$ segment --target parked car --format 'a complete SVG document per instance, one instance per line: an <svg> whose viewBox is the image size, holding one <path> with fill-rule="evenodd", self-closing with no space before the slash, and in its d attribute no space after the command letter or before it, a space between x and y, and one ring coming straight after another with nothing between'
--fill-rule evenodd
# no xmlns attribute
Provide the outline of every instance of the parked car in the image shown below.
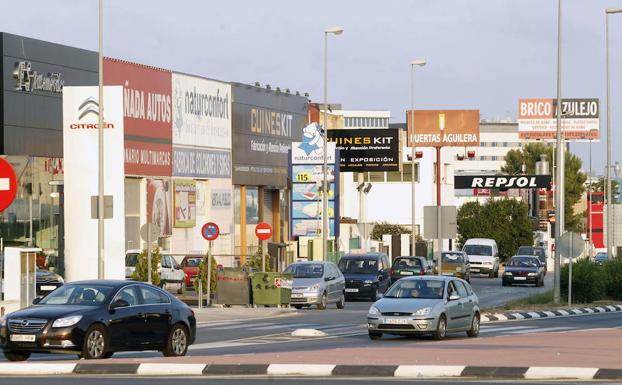
<svg viewBox="0 0 622 385"><path fill-rule="evenodd" d="M441 274L447 276L452 276L464 279L468 282L470 282L470 266L468 257L466 253L462 251L446 251L441 253L441 270L442 268ZM439 271L435 267L435 272Z"/></svg>
<svg viewBox="0 0 622 385"><path fill-rule="evenodd" d="M323 261L309 261L293 263L284 270L285 273L293 273L294 277L290 301L290 304L296 308L308 307L314 305L320 310L324 310L328 304L335 303L338 309L343 309L345 305L345 280L343 275L334 263Z"/></svg>
<svg viewBox="0 0 622 385"><path fill-rule="evenodd" d="M368 335L373 340L380 339L385 334L405 335L432 334L435 339L443 339L448 332L466 331L468 336L475 337L479 334L480 326L480 312L478 298L472 289L469 283L459 278L427 275L402 278L393 285L382 298L372 305L367 313Z"/></svg>
<svg viewBox="0 0 622 385"><path fill-rule="evenodd" d="M474 238L466 240L462 250L467 254L470 265L470 274L487 274L491 278L498 277L499 267L499 254L497 245L495 240L483 238Z"/></svg>
<svg viewBox="0 0 622 385"><path fill-rule="evenodd" d="M607 252L598 252L594 257L594 262L600 265L604 264L603 263L608 261L608 256Z"/></svg>
<svg viewBox="0 0 622 385"><path fill-rule="evenodd" d="M516 254L517 255L533 256L537 256L543 266L544 270L545 276L547 272L547 259L546 252L545 248L541 247L531 246L520 246Z"/></svg>
<svg viewBox="0 0 622 385"><path fill-rule="evenodd" d="M505 271L502 278L502 285L506 286L514 284L533 284L536 286L544 286L544 268L540 262L539 258L535 256L513 256L505 266Z"/></svg>
<svg viewBox="0 0 622 385"><path fill-rule="evenodd" d="M181 267L172 256L163 253L161 259L158 269L160 277L160 286L167 290L177 291L177 293L182 294L186 288L185 274ZM138 263L138 258L142 250L136 249L126 251L125 264L125 273L126 279L132 279L132 276Z"/></svg>
<svg viewBox="0 0 622 385"><path fill-rule="evenodd" d="M194 342L196 334L196 320L192 309L165 291L148 284L123 280L94 280L68 283L42 298L36 298L32 306L9 314L0 319L0 344L8 361L26 361L32 353L65 353L76 354L86 359L110 358L117 351L159 350L166 356L185 356L189 345Z"/></svg>
<svg viewBox="0 0 622 385"><path fill-rule="evenodd" d="M385 292L390 285L389 267L390 265L387 255L382 253L363 253L361 254L346 254L340 260L338 265L340 270L344 276L346 281L346 299L361 298L367 298L373 301L377 300L377 295Z"/></svg>
<svg viewBox="0 0 622 385"><path fill-rule="evenodd" d="M185 284L186 288L193 288L193 283L197 276L199 272L199 266L205 257L206 256L200 255L189 255L184 257L180 265L184 273Z"/></svg>
<svg viewBox="0 0 622 385"><path fill-rule="evenodd" d="M394 259L390 272L390 279L392 284L404 276L423 275L431 273L431 269L430 269L426 259L427 258L414 256L399 256Z"/></svg>
<svg viewBox="0 0 622 385"><path fill-rule="evenodd" d="M53 272L41 269L38 266L36 269L36 296L43 296L51 292L64 284L64 279L59 275Z"/></svg>

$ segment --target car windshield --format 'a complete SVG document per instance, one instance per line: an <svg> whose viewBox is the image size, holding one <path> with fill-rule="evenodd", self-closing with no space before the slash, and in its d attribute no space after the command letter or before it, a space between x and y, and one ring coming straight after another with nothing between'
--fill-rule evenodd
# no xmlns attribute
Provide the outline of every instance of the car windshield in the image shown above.
<svg viewBox="0 0 622 385"><path fill-rule="evenodd" d="M406 270L410 271L417 270L421 270L422 267L420 258L397 258L394 262L392 268L395 270Z"/></svg>
<svg viewBox="0 0 622 385"><path fill-rule="evenodd" d="M130 254L126 254L125 261L125 266L128 267L134 267L137 265L138 261L138 253L128 253Z"/></svg>
<svg viewBox="0 0 622 385"><path fill-rule="evenodd" d="M445 263L462 264L464 263L464 259L463 254L459 253L442 253L442 262Z"/></svg>
<svg viewBox="0 0 622 385"><path fill-rule="evenodd" d="M404 280L404 279L396 282L387 292L384 298L406 298L429 299L442 299L444 292L444 281L438 280Z"/></svg>
<svg viewBox="0 0 622 385"><path fill-rule="evenodd" d="M109 297L113 290L113 288L109 286L95 285L89 285L67 284L55 290L42 299L38 304L47 305L77 305L96 306L101 304Z"/></svg>
<svg viewBox="0 0 622 385"><path fill-rule="evenodd" d="M198 267L200 264L202 260L202 257L198 257L194 258L188 258L183 260L182 262L182 266L187 267Z"/></svg>
<svg viewBox="0 0 622 385"><path fill-rule="evenodd" d="M468 245L464 246L463 251L467 253L468 255L481 256L492 256L492 246L482 245L470 244L472 245Z"/></svg>
<svg viewBox="0 0 622 385"><path fill-rule="evenodd" d="M530 255L537 256L540 260L544 260L546 257L544 250L541 248L532 247L526 246L520 246L517 254L522 255Z"/></svg>
<svg viewBox="0 0 622 385"><path fill-rule="evenodd" d="M538 266L536 262L535 258L523 257L525 258L518 258L514 257L508 262L507 266L514 267L528 267L532 268Z"/></svg>
<svg viewBox="0 0 622 385"><path fill-rule="evenodd" d="M377 261L373 259L355 259L349 258L347 259L342 259L339 263L339 267L343 274L359 274L363 275L378 274Z"/></svg>
<svg viewBox="0 0 622 385"><path fill-rule="evenodd" d="M295 278L319 278L323 277L324 271L324 266L321 264L292 264L285 269L284 273L293 273Z"/></svg>

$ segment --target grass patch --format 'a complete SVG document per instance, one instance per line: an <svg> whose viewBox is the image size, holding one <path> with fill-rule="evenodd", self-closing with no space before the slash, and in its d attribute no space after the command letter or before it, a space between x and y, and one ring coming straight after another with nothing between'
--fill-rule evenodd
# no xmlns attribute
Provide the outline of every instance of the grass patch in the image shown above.
<svg viewBox="0 0 622 385"><path fill-rule="evenodd" d="M581 307L587 307L613 305L618 305L622 303L608 298L590 303L573 303L572 306L568 306L567 302L567 298L562 297L559 305L554 304L553 295L553 290L542 293L534 294L518 300L511 301L500 307L483 309L483 313L493 313L511 311L540 311L566 309Z"/></svg>
<svg viewBox="0 0 622 385"><path fill-rule="evenodd" d="M521 299L509 302L504 305L504 310L511 310L519 308L523 308L535 305L547 305L553 303L553 290L547 292L535 294Z"/></svg>

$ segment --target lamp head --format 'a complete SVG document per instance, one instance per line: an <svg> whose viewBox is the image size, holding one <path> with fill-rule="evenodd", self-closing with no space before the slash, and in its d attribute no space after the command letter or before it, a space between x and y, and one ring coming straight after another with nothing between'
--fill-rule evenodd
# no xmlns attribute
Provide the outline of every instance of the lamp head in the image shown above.
<svg viewBox="0 0 622 385"><path fill-rule="evenodd" d="M332 27L330 28L329 28L324 31L326 34L330 34L339 35L343 33L343 28L341 27Z"/></svg>
<svg viewBox="0 0 622 385"><path fill-rule="evenodd" d="M416 59L418 60L414 60L411 62L411 66L421 66L419 67L425 66L427 62L426 61L425 59Z"/></svg>

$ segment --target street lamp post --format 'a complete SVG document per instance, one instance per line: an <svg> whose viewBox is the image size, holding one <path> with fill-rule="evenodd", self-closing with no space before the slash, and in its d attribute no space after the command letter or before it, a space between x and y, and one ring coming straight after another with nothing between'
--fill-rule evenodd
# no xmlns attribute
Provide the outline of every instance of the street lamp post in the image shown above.
<svg viewBox="0 0 622 385"><path fill-rule="evenodd" d="M606 167L607 193L607 200L606 204L607 210L607 237L606 241L607 253L608 256L613 256L612 249L613 227L611 204L612 203L611 186L611 116L610 73L609 37L609 15L611 14L622 13L622 8L610 8L606 10L605 24L606 30L606 65L607 109L607 163Z"/></svg>
<svg viewBox="0 0 622 385"><path fill-rule="evenodd" d="M99 105L98 120L98 279L105 279L104 248L104 133L103 129L104 114L103 79L103 0L99 0L99 22L98 45L98 65L99 69L98 90L98 101Z"/></svg>
<svg viewBox="0 0 622 385"><path fill-rule="evenodd" d="M328 94L327 90L328 84L328 59L327 61L328 35L331 34L338 35L344 32L342 27L333 27L324 31L324 103L323 122L324 130L323 153L323 190L322 195L323 199L322 216L322 230L323 252L324 260L327 260L328 246L329 217L328 208L328 202L329 198L328 193L328 178L327 173L328 163L327 165L328 151L327 147L328 135L327 113L328 107ZM338 221L336 217L334 221Z"/></svg>
<svg viewBox="0 0 622 385"><path fill-rule="evenodd" d="M416 214L415 197L416 193L415 184L415 167L416 151L414 139L414 71L416 66L423 67L426 63L426 59L419 59L411 62L411 124L412 130L411 130L413 137L411 137L411 208L412 212L411 213L412 226L411 231L411 255L416 256Z"/></svg>
<svg viewBox="0 0 622 385"><path fill-rule="evenodd" d="M562 0L558 0L558 23L557 56L557 95L556 118L556 157L557 161L555 193L555 218L556 222L555 231L555 239L554 282L554 303L560 303L560 282L561 256L559 246L564 224L564 203L563 199L564 185L564 150L562 138L561 119L562 114L561 97L561 64L562 60L561 56L562 50L561 40L562 34L561 24L562 10Z"/></svg>

